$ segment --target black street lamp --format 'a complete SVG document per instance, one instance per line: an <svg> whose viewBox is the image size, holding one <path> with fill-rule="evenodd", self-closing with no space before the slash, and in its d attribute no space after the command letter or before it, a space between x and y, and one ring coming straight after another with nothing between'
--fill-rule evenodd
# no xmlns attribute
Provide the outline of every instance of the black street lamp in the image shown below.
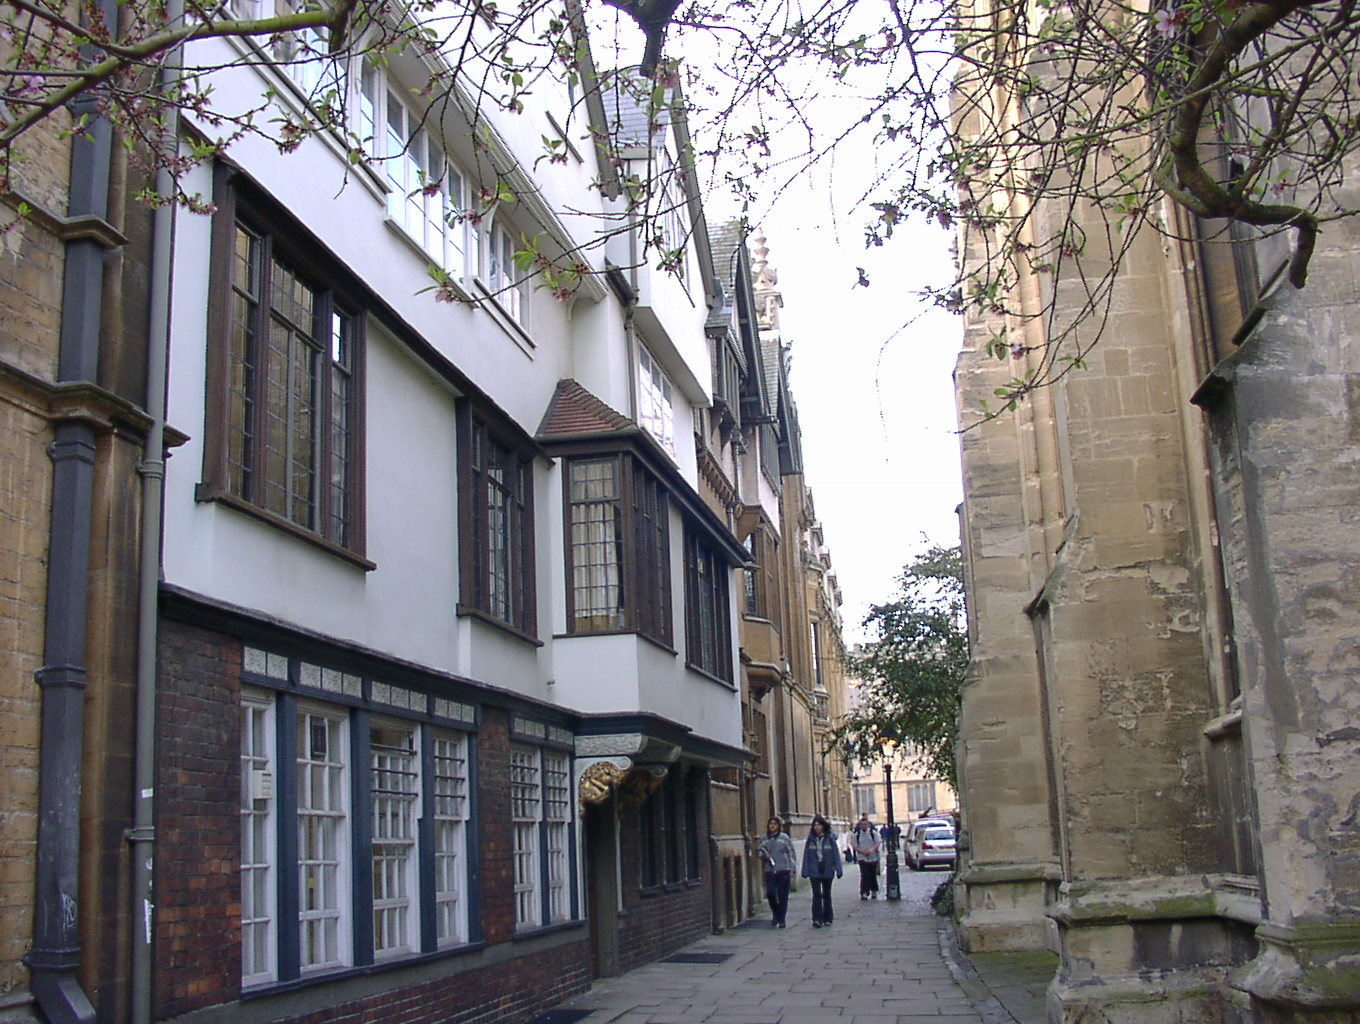
<svg viewBox="0 0 1360 1024"><path fill-rule="evenodd" d="M899 901L901 897L898 856L898 847L899 831L895 823L893 801L891 766L891 761L897 743L892 738L884 737L882 743L885 755L883 763L886 789L886 805L888 832L887 842L886 881L886 892L888 901Z"/></svg>

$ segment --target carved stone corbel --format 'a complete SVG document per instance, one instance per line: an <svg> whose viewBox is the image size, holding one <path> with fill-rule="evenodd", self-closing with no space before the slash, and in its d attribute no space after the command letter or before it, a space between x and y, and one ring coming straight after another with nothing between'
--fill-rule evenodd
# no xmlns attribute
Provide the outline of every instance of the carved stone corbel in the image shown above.
<svg viewBox="0 0 1360 1024"><path fill-rule="evenodd" d="M616 756L607 758L591 759L582 768L580 759L577 763L579 773L578 794L583 814L587 806L596 805L607 799L611 791L619 787L627 776L632 766L632 760L626 757Z"/></svg>

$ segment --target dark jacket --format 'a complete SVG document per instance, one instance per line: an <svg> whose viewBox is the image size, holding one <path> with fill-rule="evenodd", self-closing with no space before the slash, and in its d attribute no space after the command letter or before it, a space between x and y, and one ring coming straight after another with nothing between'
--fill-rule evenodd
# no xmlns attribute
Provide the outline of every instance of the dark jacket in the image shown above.
<svg viewBox="0 0 1360 1024"><path fill-rule="evenodd" d="M801 875L806 878L828 879L834 876L838 878L843 876L843 865L836 838L830 834L819 837L811 837L807 840L804 850Z"/></svg>

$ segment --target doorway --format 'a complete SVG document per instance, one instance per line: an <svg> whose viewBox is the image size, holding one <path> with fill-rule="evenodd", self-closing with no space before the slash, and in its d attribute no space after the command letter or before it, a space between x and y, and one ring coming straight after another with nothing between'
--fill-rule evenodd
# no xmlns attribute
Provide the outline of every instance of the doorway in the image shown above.
<svg viewBox="0 0 1360 1024"><path fill-rule="evenodd" d="M620 972L618 914L618 836L617 791L612 791L604 801L586 806L584 826L587 903L591 941L591 978L618 976Z"/></svg>

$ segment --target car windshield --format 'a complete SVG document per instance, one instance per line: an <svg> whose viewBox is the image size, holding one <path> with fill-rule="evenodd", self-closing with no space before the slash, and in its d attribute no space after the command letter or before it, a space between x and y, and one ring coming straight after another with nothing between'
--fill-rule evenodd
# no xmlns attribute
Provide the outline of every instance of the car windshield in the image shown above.
<svg viewBox="0 0 1360 1024"><path fill-rule="evenodd" d="M925 830L924 838L928 840L953 840L955 837L953 830L946 828L933 828Z"/></svg>

